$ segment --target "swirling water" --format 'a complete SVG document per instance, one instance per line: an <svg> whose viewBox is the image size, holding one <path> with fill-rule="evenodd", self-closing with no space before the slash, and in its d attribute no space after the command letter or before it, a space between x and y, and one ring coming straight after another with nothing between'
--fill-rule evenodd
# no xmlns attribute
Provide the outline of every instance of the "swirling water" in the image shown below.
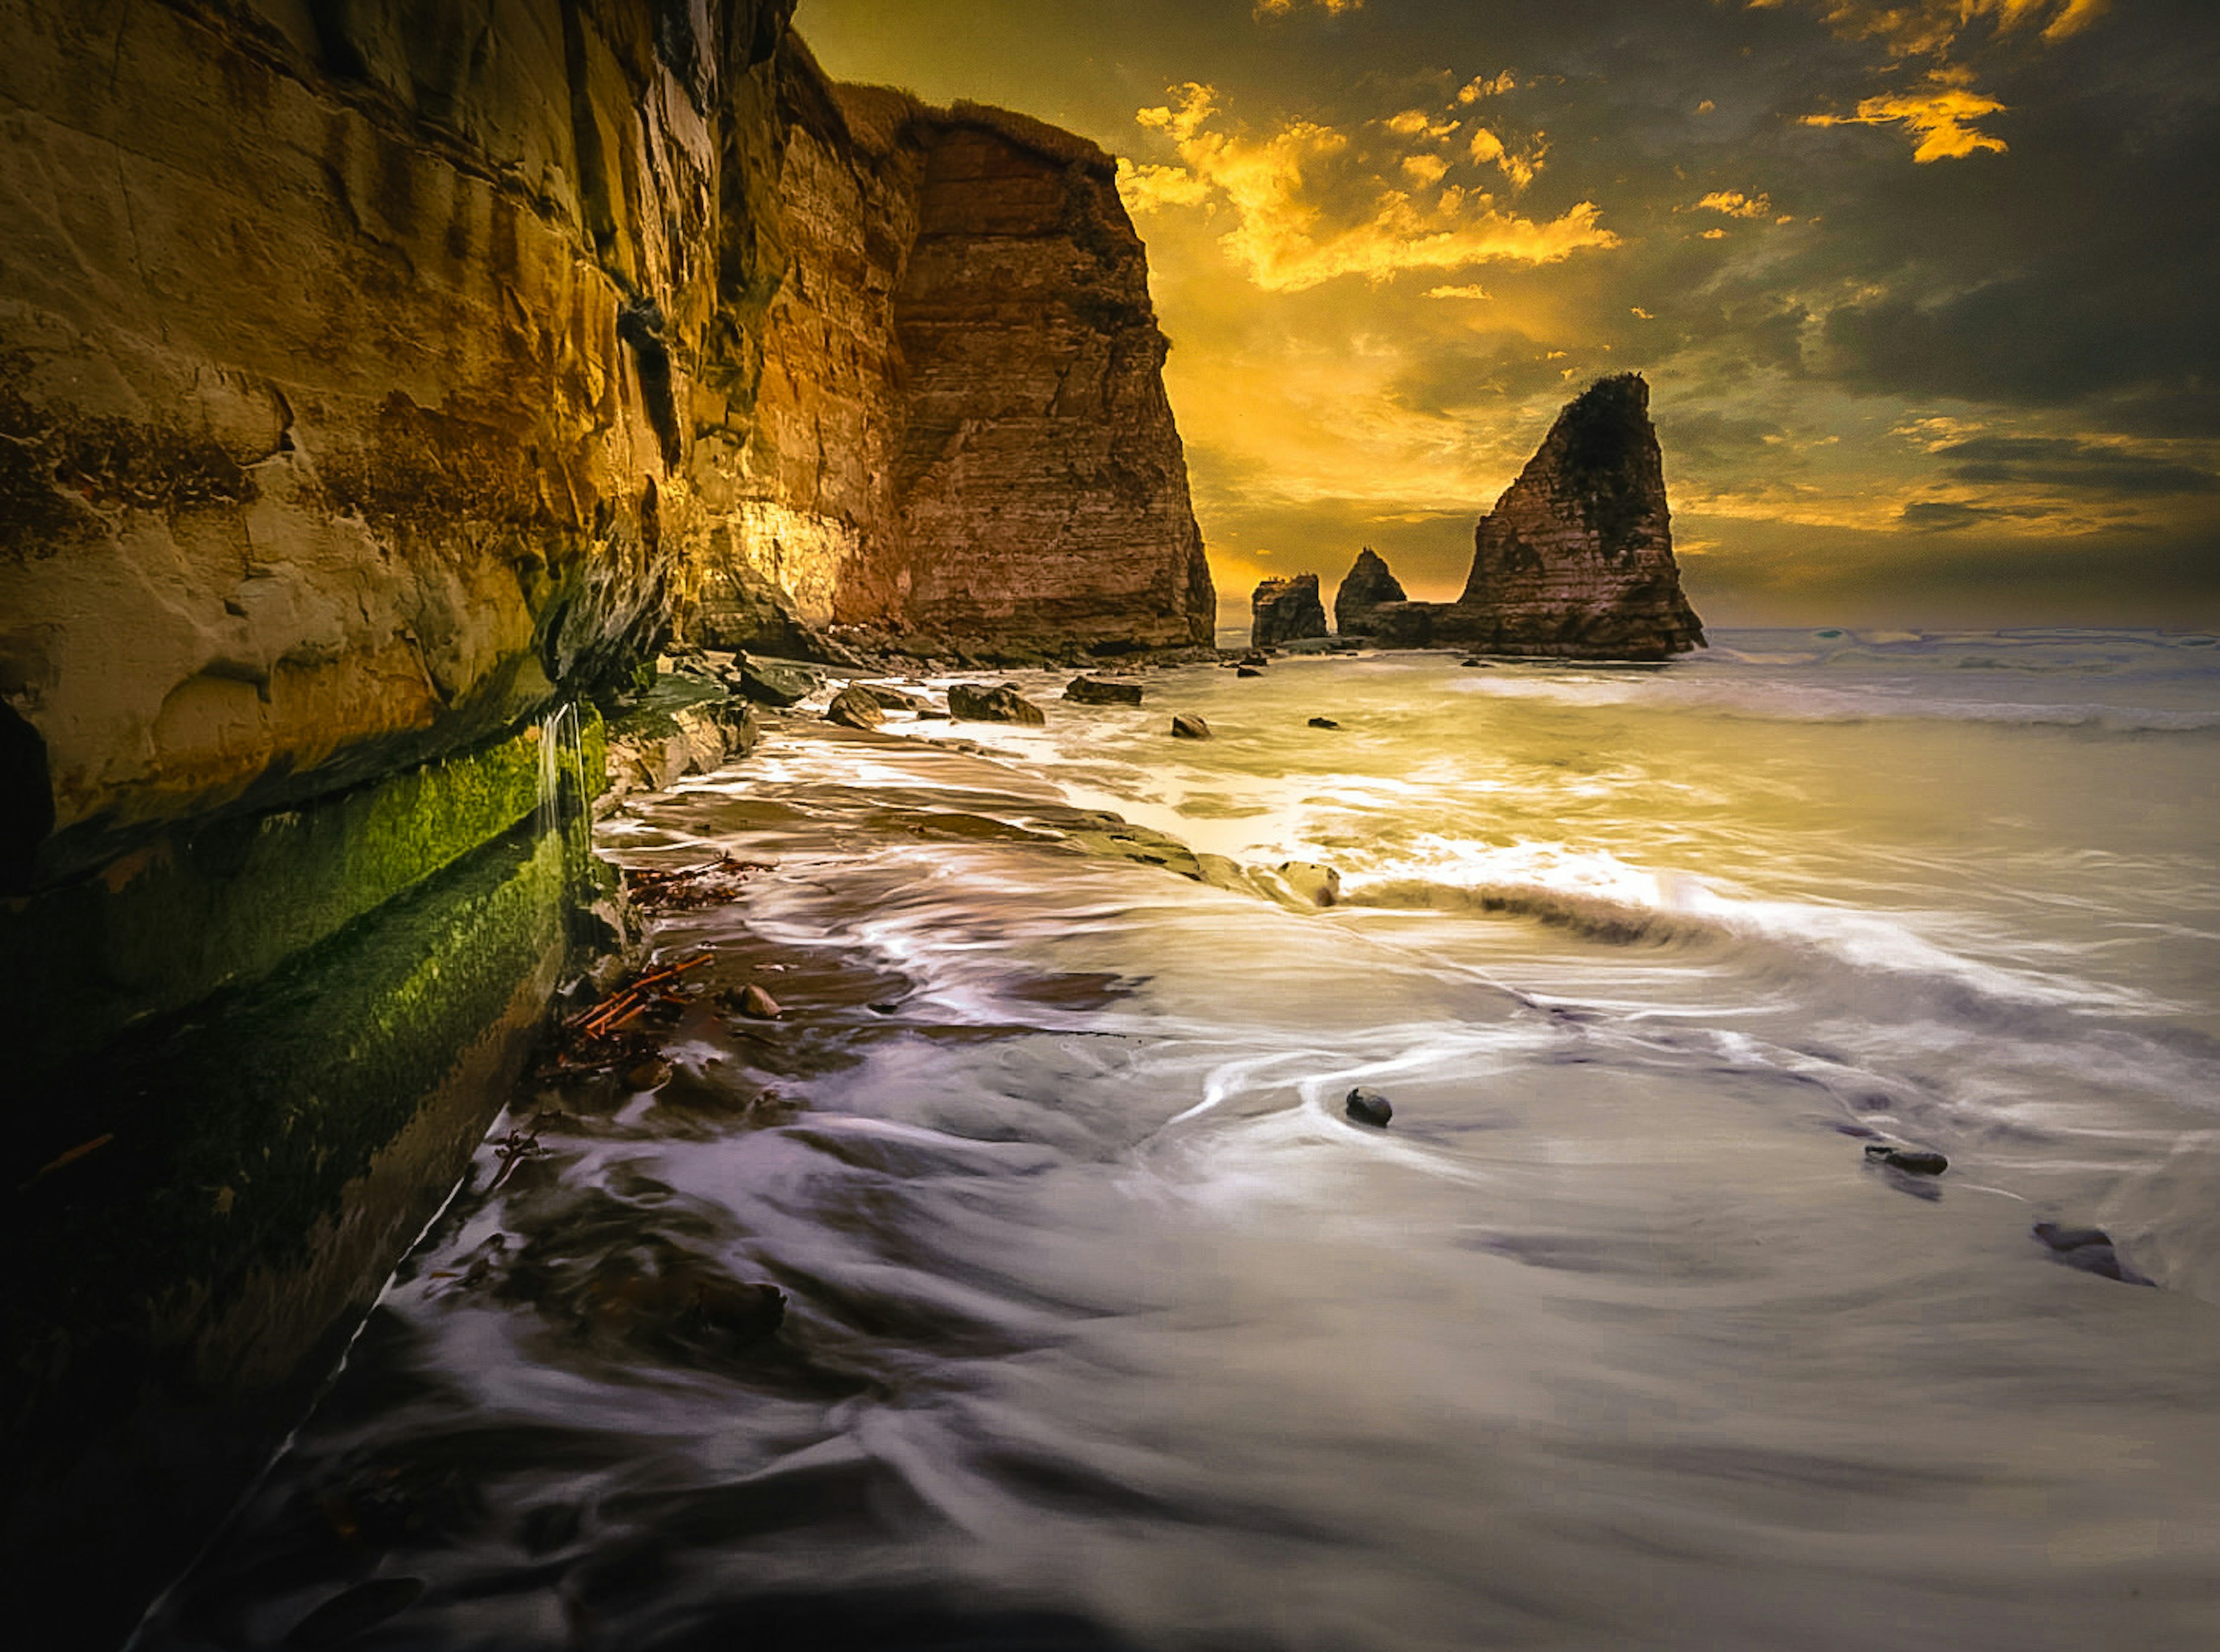
<svg viewBox="0 0 2220 1652"><path fill-rule="evenodd" d="M707 985L767 984L789 1012L776 1024L689 1011L647 1088L526 1096L548 1150L500 1181L496 1150L390 1287L327 1399L141 1639L162 1647L2203 1648L2220 1643L2220 667L2208 637L1742 633L1667 669L1459 664L1441 654L1282 658L1257 679L1199 666L1145 675L1142 708L1068 707L1046 676L1016 679L1051 709L1040 730L896 721L880 737L788 719L745 765L636 803L602 829L605 852L644 865L727 852L772 863L736 901L664 917L658 956L714 950ZM1304 913L1099 850L1101 809L1244 863L1335 865L1344 904ZM2104 1226L2144 1287L2064 1266L2030 1234L2037 1219ZM702 1306L753 1280L787 1294L775 1337L738 1337ZM1868 1163L1875 1140L1937 1148L1952 1168L1930 1180ZM1338 1099L1360 1082L1394 1100L1384 1132L1344 1119ZM1165 739L1175 709L1209 719L1210 743Z"/></svg>

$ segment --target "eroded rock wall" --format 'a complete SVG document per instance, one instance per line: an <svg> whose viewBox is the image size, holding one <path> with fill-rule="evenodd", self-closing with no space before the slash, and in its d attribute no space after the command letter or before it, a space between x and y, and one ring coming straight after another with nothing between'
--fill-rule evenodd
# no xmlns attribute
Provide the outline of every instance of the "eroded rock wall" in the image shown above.
<svg viewBox="0 0 2220 1652"><path fill-rule="evenodd" d="M995 110L928 110L901 93L832 85L787 28L792 0L670 6L633 0L172 0L138 4L0 3L0 770L23 780L0 819L0 870L17 889L101 863L178 820L293 804L507 734L549 699L618 678L675 627L723 641L793 641L835 620L922 645L1126 648L1207 641L1212 598L1168 404L1142 250L1093 146Z"/></svg>

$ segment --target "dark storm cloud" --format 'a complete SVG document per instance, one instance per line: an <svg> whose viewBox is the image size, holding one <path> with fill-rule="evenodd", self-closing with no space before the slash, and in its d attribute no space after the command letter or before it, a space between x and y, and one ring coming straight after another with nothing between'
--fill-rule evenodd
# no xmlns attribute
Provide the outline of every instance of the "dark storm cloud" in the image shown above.
<svg viewBox="0 0 2220 1652"><path fill-rule="evenodd" d="M2220 492L2220 477L2203 469L2071 439L1981 436L1934 449L1937 458L1955 460L1947 471L1956 481L1986 483L2025 483L2042 487L2070 489L2119 496L2162 496Z"/></svg>
<svg viewBox="0 0 2220 1652"><path fill-rule="evenodd" d="M1961 502L1938 501L1917 501L1905 505L1899 515L1902 525L1911 530L1930 533L1955 533L1986 523L2042 519L2057 514L2043 507L1999 507L1970 505Z"/></svg>

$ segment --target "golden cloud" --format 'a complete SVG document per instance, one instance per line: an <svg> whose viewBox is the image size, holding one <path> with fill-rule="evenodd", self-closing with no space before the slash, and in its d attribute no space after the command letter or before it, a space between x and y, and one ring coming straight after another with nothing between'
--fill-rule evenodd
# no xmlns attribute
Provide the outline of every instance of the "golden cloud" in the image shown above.
<svg viewBox="0 0 2220 1652"><path fill-rule="evenodd" d="M1969 122L2007 109L2002 102L1971 89L1971 72L1952 66L1930 72L1923 88L1864 98L1850 115L1813 115L1803 117L1801 124L1816 127L1900 124L1920 138L1912 153L1915 163L1925 164L1945 159L1962 159L1982 151L2007 152L2005 140L1974 128Z"/></svg>
<svg viewBox="0 0 2220 1652"><path fill-rule="evenodd" d="M2111 0L1805 0L1836 34L1848 39L1876 39L1896 58L1947 55L1976 23L1986 23L1992 34L2004 34L2041 22L2040 37L2048 43L2065 39L2089 26L2108 9ZM1749 0L1752 9L1775 8L1782 0Z"/></svg>
<svg viewBox="0 0 2220 1652"><path fill-rule="evenodd" d="M1487 300L1493 296L1478 284L1442 285L1427 290L1423 296L1430 299L1460 299Z"/></svg>
<svg viewBox="0 0 2220 1652"><path fill-rule="evenodd" d="M1230 209L1236 225L1218 244L1257 286L1270 291L1298 291L1349 273L1381 281L1405 271L1451 269L1487 261L1552 264L1578 251L1616 246L1619 238L1599 224L1600 207L1584 200L1546 222L1504 212L1488 193L1444 181L1450 167L1436 155L1369 153L1343 130L1301 120L1259 136L1222 122L1214 89L1191 82L1173 90L1172 103L1138 112L1139 124L1165 134L1179 155L1180 165L1119 164L1119 187L1129 209L1138 213L1203 206ZM1531 178L1542 155L1539 134L1528 154L1488 153L1517 185ZM1396 134L1427 141L1430 129Z"/></svg>
<svg viewBox="0 0 2220 1652"><path fill-rule="evenodd" d="M1753 196L1738 190L1718 190L1706 194L1695 203L1696 209L1708 209L1732 217L1759 219L1772 215L1772 206L1768 197L1762 192Z"/></svg>
<svg viewBox="0 0 2220 1652"><path fill-rule="evenodd" d="M1974 90L1974 71L1946 61L1955 51L1962 55L1976 24L1985 25L1990 40L2040 24L2040 40L2051 44L2082 31L2106 11L2111 0L1803 0L1841 38L1877 40L1896 60L1927 56L1937 61L1923 88L1865 98L1852 115L1816 115L1804 117L1804 125L1899 124L1919 138L1913 157L1916 163L1966 158L1983 151L2006 153L2006 143L1970 124L1984 115L2005 111L2005 104ZM1751 9L1776 8L1784 0L1747 0Z"/></svg>
<svg viewBox="0 0 2220 1652"><path fill-rule="evenodd" d="M1511 71L1506 70L1492 79L1483 76L1474 79L1460 89L1456 97L1456 103L1469 105L1487 96L1500 96L1516 90L1518 84Z"/></svg>

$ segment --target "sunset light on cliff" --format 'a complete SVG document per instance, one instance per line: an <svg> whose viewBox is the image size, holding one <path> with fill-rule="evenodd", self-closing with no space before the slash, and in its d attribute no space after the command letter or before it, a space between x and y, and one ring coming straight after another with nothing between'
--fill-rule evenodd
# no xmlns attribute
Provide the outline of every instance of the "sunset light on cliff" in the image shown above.
<svg viewBox="0 0 2220 1652"><path fill-rule="evenodd" d="M1120 189L1145 240L1201 525L1228 602L1263 573L1343 564L1362 542L1388 552L1416 593L1448 595L1469 558L1471 523L1507 482L1570 387L1630 367L1649 376L1691 590L1724 616L2161 620L2220 612L2211 539L2220 523L2220 348L2206 275L2217 257L2208 177L2213 65L2184 3L2111 8L2101 0L1693 0L1681 5L1219 4L905 3L905 0L807 0L797 20L834 73L1038 109L1120 155Z"/></svg>

